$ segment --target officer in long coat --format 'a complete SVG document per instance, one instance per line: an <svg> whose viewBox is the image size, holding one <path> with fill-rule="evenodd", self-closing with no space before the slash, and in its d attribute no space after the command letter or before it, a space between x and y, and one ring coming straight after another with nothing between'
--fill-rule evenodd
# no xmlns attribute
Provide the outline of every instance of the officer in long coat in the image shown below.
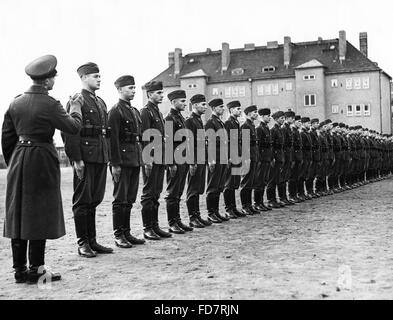
<svg viewBox="0 0 393 320"><path fill-rule="evenodd" d="M64 134L65 146L65 151L73 166L74 170L73 186L74 192L72 200L75 226L78 246L78 255L88 258L95 257L97 253L112 253L113 249L98 244L96 240L96 208L103 201L106 185L107 169L107 165L110 159L109 134L107 115L107 108L105 102L94 93L100 88L101 78L97 64L90 62L79 67L77 71L82 83L82 91L74 96L73 100L69 102L67 108L69 109L76 105L81 106L83 126L79 134L75 135Z"/></svg>
<svg viewBox="0 0 393 320"><path fill-rule="evenodd" d="M183 234L188 231L193 231L193 228L184 224L181 219L180 214L180 201L184 190L189 164L178 162L176 156L180 156L179 152L183 153L187 151L186 149L180 150L179 146L186 143L186 135L180 142L176 137L176 133L180 130L185 130L185 120L181 112L185 110L186 104L186 94L184 90L176 90L169 93L167 96L172 106L168 114L165 119L166 126L168 129L171 125L170 133L166 133L166 144L171 143L174 151L173 158L167 165L167 170L166 174L167 186L166 205L169 227L169 231L176 234Z"/></svg>
<svg viewBox="0 0 393 320"><path fill-rule="evenodd" d="M11 239L13 262L16 283L36 283L43 274L52 281L60 280L61 276L56 273L47 272L44 268L45 262L45 249L46 239L56 239L65 235L65 228L60 187L60 172L58 156L52 140L56 128L70 134L75 134L81 129L81 114L80 107L76 105L70 110L70 116L66 112L60 102L49 96L47 92L53 88L55 81L57 60L53 55L47 55L37 59L26 66L25 71L33 80L33 85L23 94L16 97L5 114L2 130L2 148L5 161L8 167L4 229L4 236ZM27 271L27 249L28 245L29 267Z"/></svg>
<svg viewBox="0 0 393 320"><path fill-rule="evenodd" d="M193 159L192 164L190 164L187 180L186 202L190 220L190 226L196 228L203 228L212 225L210 221L201 217L200 206L200 196L205 192L206 172L206 153L205 146L206 142L204 125L201 116L207 111L207 104L205 96L201 94L196 94L190 98L190 104L193 110L189 118L186 119L185 124L186 127L189 131L190 135L188 138L188 142L192 148Z"/></svg>
<svg viewBox="0 0 393 320"><path fill-rule="evenodd" d="M111 150L111 158L110 167L114 183L112 208L113 226L116 245L121 248L130 248L134 244L143 244L145 240L134 237L130 232L130 220L131 210L136 200L139 185L140 167L143 165L141 140L142 136L141 127L141 120L139 112L130 102L134 99L135 91L135 82L134 77L130 75L126 75L118 78L114 83L119 95L119 100L111 109L108 115L108 123L111 128L110 144Z"/></svg>

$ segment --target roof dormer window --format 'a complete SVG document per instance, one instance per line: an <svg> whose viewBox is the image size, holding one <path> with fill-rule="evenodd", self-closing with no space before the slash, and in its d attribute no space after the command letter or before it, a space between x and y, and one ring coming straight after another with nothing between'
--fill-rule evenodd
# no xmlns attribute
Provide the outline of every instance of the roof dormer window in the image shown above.
<svg viewBox="0 0 393 320"><path fill-rule="evenodd" d="M274 72L276 68L273 66L266 66L262 68L262 71L263 73L268 72Z"/></svg>
<svg viewBox="0 0 393 320"><path fill-rule="evenodd" d="M233 69L231 72L232 75L243 75L244 73L244 69L242 68L235 68L237 69Z"/></svg>

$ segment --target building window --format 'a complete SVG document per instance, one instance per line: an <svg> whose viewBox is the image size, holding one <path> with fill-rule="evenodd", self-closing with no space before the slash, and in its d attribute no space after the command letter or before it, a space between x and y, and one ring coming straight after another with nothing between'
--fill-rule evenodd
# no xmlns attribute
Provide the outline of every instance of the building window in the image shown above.
<svg viewBox="0 0 393 320"><path fill-rule="evenodd" d="M286 82L286 91L292 91L292 82Z"/></svg>
<svg viewBox="0 0 393 320"><path fill-rule="evenodd" d="M355 105L355 116L361 116L362 112L362 110L361 105Z"/></svg>
<svg viewBox="0 0 393 320"><path fill-rule="evenodd" d="M316 104L316 95L314 94L306 94L304 97L304 106L315 106Z"/></svg>
<svg viewBox="0 0 393 320"><path fill-rule="evenodd" d="M219 95L219 92L218 88L212 88L212 95L215 96Z"/></svg>
<svg viewBox="0 0 393 320"><path fill-rule="evenodd" d="M273 72L275 71L275 67L273 66L266 66L262 68L262 72Z"/></svg>
<svg viewBox="0 0 393 320"><path fill-rule="evenodd" d="M239 97L245 97L245 86L239 86Z"/></svg>
<svg viewBox="0 0 393 320"><path fill-rule="evenodd" d="M303 78L303 80L315 80L315 75L304 75Z"/></svg>
<svg viewBox="0 0 393 320"><path fill-rule="evenodd" d="M365 77L361 80L363 80L363 89L369 89L369 77Z"/></svg>
<svg viewBox="0 0 393 320"><path fill-rule="evenodd" d="M236 98L237 97L239 96L238 91L239 91L237 86L231 88L232 92L232 97Z"/></svg>
<svg viewBox="0 0 393 320"><path fill-rule="evenodd" d="M231 96L231 87L225 87L225 96L226 98L230 98Z"/></svg>
<svg viewBox="0 0 393 320"><path fill-rule="evenodd" d="M338 87L338 80L336 79L332 79L331 82L331 87Z"/></svg>
<svg viewBox="0 0 393 320"><path fill-rule="evenodd" d="M271 95L271 84L267 84L266 86L265 84L264 90L264 94L267 95Z"/></svg>
<svg viewBox="0 0 393 320"><path fill-rule="evenodd" d="M193 88L197 88L197 84L188 84L188 88L192 89Z"/></svg>
<svg viewBox="0 0 393 320"><path fill-rule="evenodd" d="M337 105L332 105L332 114L336 114L339 113L339 106Z"/></svg>
<svg viewBox="0 0 393 320"><path fill-rule="evenodd" d="M244 73L244 69L240 68L235 68L237 69L233 69L231 72L232 75L243 75Z"/></svg>
<svg viewBox="0 0 393 320"><path fill-rule="evenodd" d="M347 80L346 78L346 89L348 90L352 90L352 78L348 78Z"/></svg>
<svg viewBox="0 0 393 320"><path fill-rule="evenodd" d="M272 94L274 95L278 95L279 91L279 86L277 82L276 84L272 84Z"/></svg>
<svg viewBox="0 0 393 320"><path fill-rule="evenodd" d="M359 78L355 78L353 79L354 89L361 89L361 79Z"/></svg>
<svg viewBox="0 0 393 320"><path fill-rule="evenodd" d="M370 105L368 104L364 104L363 109L363 115L366 116L370 116Z"/></svg>
<svg viewBox="0 0 393 320"><path fill-rule="evenodd" d="M257 95L259 96L263 96L264 94L264 85L258 85L257 88Z"/></svg>
<svg viewBox="0 0 393 320"><path fill-rule="evenodd" d="M353 106L351 105L347 105L347 116L353 116Z"/></svg>

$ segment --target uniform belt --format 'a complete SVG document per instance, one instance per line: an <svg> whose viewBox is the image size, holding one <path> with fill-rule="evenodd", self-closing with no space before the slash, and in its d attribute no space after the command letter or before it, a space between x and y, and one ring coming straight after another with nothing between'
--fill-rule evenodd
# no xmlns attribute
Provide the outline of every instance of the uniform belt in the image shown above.
<svg viewBox="0 0 393 320"><path fill-rule="evenodd" d="M36 137L24 135L20 135L22 136L19 136L19 141L23 143L25 142L30 143L52 143L52 139L45 138L41 137Z"/></svg>

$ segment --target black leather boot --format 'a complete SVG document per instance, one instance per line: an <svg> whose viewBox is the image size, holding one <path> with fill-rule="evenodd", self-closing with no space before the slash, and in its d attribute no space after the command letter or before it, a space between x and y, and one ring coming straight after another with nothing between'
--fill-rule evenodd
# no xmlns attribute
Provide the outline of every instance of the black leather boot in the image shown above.
<svg viewBox="0 0 393 320"><path fill-rule="evenodd" d="M96 218L95 209L91 209L88 216L88 232L89 244L92 250L98 253L102 254L106 254L113 253L113 249L108 247L103 246L98 243L96 239Z"/></svg>
<svg viewBox="0 0 393 320"><path fill-rule="evenodd" d="M124 216L125 212L123 207L119 205L114 205L112 208L113 227L115 240L115 245L120 248L131 248L132 244L128 242L124 235L124 228L125 230L124 223L125 221Z"/></svg>
<svg viewBox="0 0 393 320"><path fill-rule="evenodd" d="M88 239L88 219L86 214L84 213L79 213L81 214L74 215L74 220L77 238L78 250L78 254L83 257L90 258L96 257L96 253L91 249Z"/></svg>
<svg viewBox="0 0 393 320"><path fill-rule="evenodd" d="M131 207L128 206L123 208L124 221L123 226L123 233L126 240L133 245L145 244L145 240L134 237L130 232L130 221L131 211Z"/></svg>
<svg viewBox="0 0 393 320"><path fill-rule="evenodd" d="M153 224L152 228L153 230L159 237L164 238L168 238L172 237L172 234L163 230L159 227L158 216L158 212L159 206L155 204L152 215L153 217Z"/></svg>
<svg viewBox="0 0 393 320"><path fill-rule="evenodd" d="M11 242L13 261L13 267L15 272L14 274L15 282L18 283L25 283L27 280L27 257L26 259L27 251L27 240L17 239L12 239Z"/></svg>

